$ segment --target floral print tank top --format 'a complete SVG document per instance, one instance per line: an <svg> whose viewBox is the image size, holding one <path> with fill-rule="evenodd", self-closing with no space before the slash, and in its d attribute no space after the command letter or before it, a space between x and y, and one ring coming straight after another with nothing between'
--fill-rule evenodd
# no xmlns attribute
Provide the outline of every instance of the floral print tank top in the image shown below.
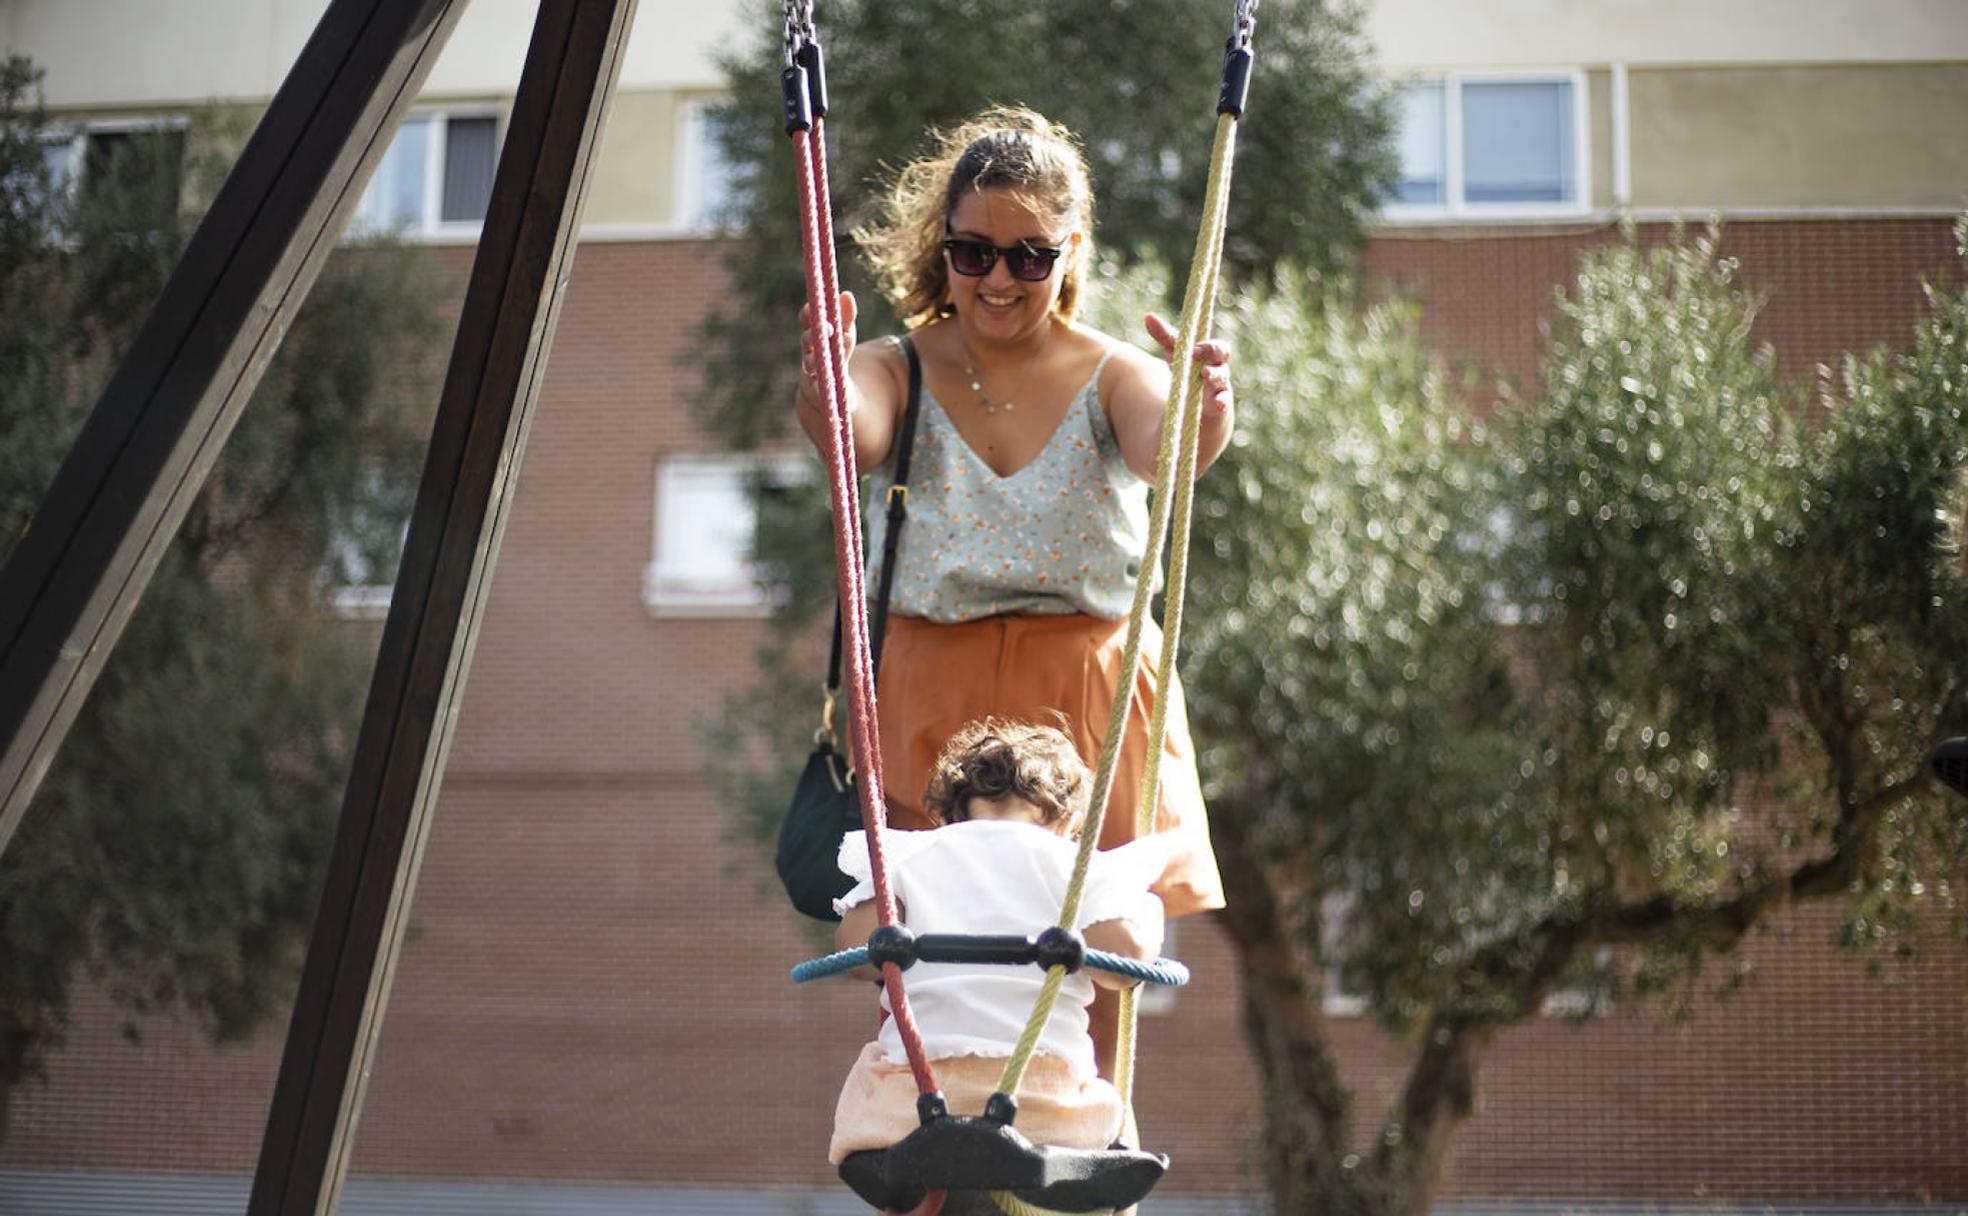
<svg viewBox="0 0 1968 1216"><path fill-rule="evenodd" d="M1000 476L965 442L947 413L925 386L917 423L907 503L890 604L892 613L951 624L1006 613L1083 614L1118 620L1129 612L1148 527L1148 485L1127 468L1096 388L1111 352L1102 359L1038 457L1009 476ZM868 568L871 593L886 531L885 499L894 477L894 453L870 475Z"/></svg>

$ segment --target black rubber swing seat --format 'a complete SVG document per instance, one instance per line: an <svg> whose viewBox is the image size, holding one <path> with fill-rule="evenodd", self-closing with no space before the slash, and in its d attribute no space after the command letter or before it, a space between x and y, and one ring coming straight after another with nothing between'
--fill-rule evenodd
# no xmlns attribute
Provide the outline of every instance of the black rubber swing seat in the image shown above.
<svg viewBox="0 0 1968 1216"><path fill-rule="evenodd" d="M1957 793L1968 796L1968 737L1955 737L1938 744L1931 757L1931 764L1938 778Z"/></svg>
<svg viewBox="0 0 1968 1216"><path fill-rule="evenodd" d="M890 1148L852 1153L839 1166L839 1176L861 1198L882 1211L911 1211L921 1204L929 1190L966 1191L1010 1191L1026 1203L1060 1212L1109 1211L1135 1205L1153 1189L1168 1167L1167 1156L1119 1147L1099 1151L1034 1145L1011 1125L982 1117L949 1115L933 1119Z"/></svg>

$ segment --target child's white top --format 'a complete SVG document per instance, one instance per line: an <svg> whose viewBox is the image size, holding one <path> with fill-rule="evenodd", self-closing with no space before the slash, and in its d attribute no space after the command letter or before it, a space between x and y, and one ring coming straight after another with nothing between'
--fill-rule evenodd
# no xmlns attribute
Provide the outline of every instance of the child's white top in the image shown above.
<svg viewBox="0 0 1968 1216"><path fill-rule="evenodd" d="M890 883L904 910L904 922L914 933L1036 934L1057 923L1079 845L1033 823L999 820L970 820L929 830L884 833ZM1010 1056L1030 1016L1046 972L1036 965L916 963L902 978L929 1057ZM1159 937L1163 918L1162 902L1147 889L1169 860L1162 837L1151 836L1093 855L1077 928L1112 919L1128 919L1152 937ZM1036 1050L1064 1058L1078 1078L1092 1078L1096 1070L1086 1011L1095 989L1085 969L1067 977ZM837 864L858 883L834 905L841 912L875 897L864 832L851 832L844 839ZM885 1019L876 1039L891 1062L907 1060L892 1017Z"/></svg>

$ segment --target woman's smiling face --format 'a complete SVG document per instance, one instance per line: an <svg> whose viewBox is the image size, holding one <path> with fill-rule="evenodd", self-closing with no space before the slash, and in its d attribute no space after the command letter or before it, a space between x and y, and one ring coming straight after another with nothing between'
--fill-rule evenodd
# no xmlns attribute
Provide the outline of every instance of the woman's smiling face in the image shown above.
<svg viewBox="0 0 1968 1216"><path fill-rule="evenodd" d="M1041 332L1055 308L1069 259L1075 256L1082 235L1065 227L1068 222L1052 212L1035 209L1025 196L1001 188L965 192L947 217L949 235L1007 248L1024 244L1065 250L1047 278L1035 282L1016 279L1001 255L984 276L966 276L949 269L950 295L965 333L981 341L1017 341Z"/></svg>

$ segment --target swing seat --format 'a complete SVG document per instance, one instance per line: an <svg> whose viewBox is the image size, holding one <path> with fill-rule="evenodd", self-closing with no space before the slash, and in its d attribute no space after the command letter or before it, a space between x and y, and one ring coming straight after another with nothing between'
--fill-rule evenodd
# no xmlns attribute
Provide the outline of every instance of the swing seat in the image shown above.
<svg viewBox="0 0 1968 1216"><path fill-rule="evenodd" d="M1083 1150L1034 1145L1011 1125L982 1117L945 1116L930 1121L890 1148L852 1153L839 1166L839 1176L856 1194L879 1210L908 1212L920 1206L929 1190L966 1191L1009 1191L1029 1204L1059 1212L1113 1211L1135 1205L1151 1191L1167 1169L1167 1156L1120 1147L1103 1150Z"/></svg>

